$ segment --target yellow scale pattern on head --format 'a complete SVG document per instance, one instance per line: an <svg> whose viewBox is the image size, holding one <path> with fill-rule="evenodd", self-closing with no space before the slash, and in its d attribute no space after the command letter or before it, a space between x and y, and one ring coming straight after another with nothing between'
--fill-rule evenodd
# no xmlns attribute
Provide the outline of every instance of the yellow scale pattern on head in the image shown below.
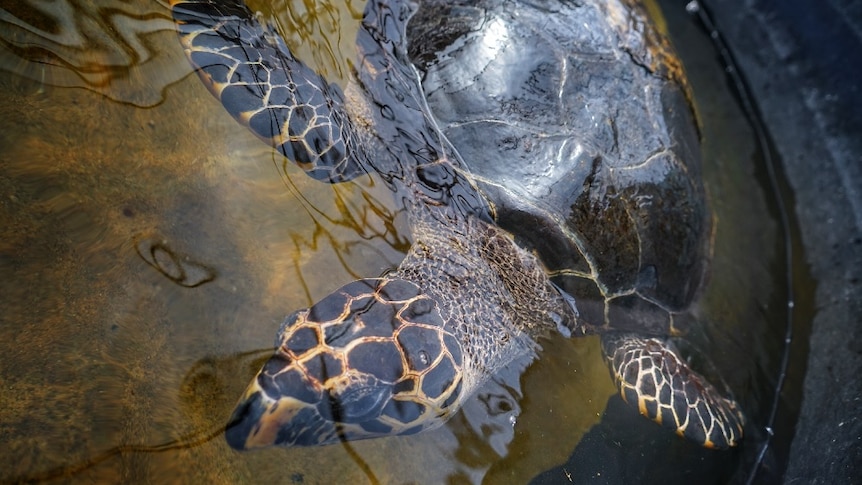
<svg viewBox="0 0 862 485"><path fill-rule="evenodd" d="M420 425L425 420L447 415L450 410L443 406L457 389L461 381L462 363L449 351L443 335L450 334L438 326L406 320L404 312L411 304L421 300L432 301L425 294L402 300L387 300L381 293L388 281L382 280L376 291L345 296L343 308L339 315L329 321L313 321L308 318L310 312L306 310L297 315L297 319L283 335L280 351L291 358L291 362L275 375L294 370L300 372L318 391L336 394L354 379L360 379L360 373L350 367L349 354L357 347L373 342L391 343L399 350L403 372L397 383L413 380L414 384L411 390L395 394L391 399L403 401L412 401L423 406L426 411L412 422L404 423L391 416L382 415L379 421L395 428L405 429ZM396 306L396 320L401 323L387 336L359 336L352 339L343 346L333 346L326 342L325 336L327 328L344 324L352 315L351 309L358 300L373 299L382 304ZM406 328L423 328L437 334L441 351L429 361L423 370L416 370L396 340ZM455 377L439 396L429 396L422 390L425 377L447 359L454 366ZM342 373L335 375L329 375L323 383L307 372L305 364L320 357L324 352L341 362ZM318 345L299 354L292 351L287 344L291 336L303 329L309 329L316 333ZM365 327L361 320L354 320L355 331L360 331Z"/></svg>

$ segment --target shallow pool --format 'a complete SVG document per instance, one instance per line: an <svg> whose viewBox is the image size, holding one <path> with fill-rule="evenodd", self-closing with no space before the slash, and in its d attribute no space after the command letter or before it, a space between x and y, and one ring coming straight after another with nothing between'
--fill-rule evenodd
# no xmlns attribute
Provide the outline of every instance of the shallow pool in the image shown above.
<svg viewBox="0 0 862 485"><path fill-rule="evenodd" d="M352 279L381 275L397 265L410 243L401 211L383 186L370 177L337 186L316 183L233 121L202 86L182 53L167 6L152 1L0 2L0 306L0 481L37 480L120 482L431 483L523 483L550 469L539 481L551 483L590 477L601 483L618 481L723 483L744 475L764 438L782 351L787 297L784 241L757 144L707 40L675 2L662 2L690 78L703 136L705 181L716 216L711 280L696 312L705 327L689 339L740 400L749 419L742 448L729 452L702 451L620 407L595 338L548 340L534 365L517 362L479 392L447 426L422 434L306 449L273 449L240 454L227 447L221 433L238 397L270 352L275 333L285 314L311 304ZM251 2L281 26L297 55L333 80L346 80L362 6L361 2ZM791 389L784 395L786 415L775 431L791 436L798 398ZM780 477L786 449L771 447L766 464ZM793 358L805 362L804 347Z"/></svg>

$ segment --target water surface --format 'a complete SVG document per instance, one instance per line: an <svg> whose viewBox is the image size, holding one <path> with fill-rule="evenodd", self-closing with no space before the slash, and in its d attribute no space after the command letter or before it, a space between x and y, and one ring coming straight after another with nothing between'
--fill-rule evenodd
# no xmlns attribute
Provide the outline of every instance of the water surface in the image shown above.
<svg viewBox="0 0 862 485"><path fill-rule="evenodd" d="M351 279L379 275L395 267L410 244L400 209L372 177L337 186L314 182L235 123L194 76L181 50L166 5L148 1L30 1L0 1L0 235L0 445L0 482L29 478L79 481L228 483L273 481L279 483L377 482L521 482L566 461L586 433L601 420L613 388L594 338L543 342L543 357L517 378L525 364L517 363L488 385L445 427L422 434L310 449L274 449L242 454L229 450L220 433L238 397L269 352L283 315L316 301ZM622 430L653 449L669 450L660 471L699 470L720 481L729 477L760 440L757 429L771 394L781 335L769 321L783 318L779 238L757 172L757 150L731 95L721 87L696 80L714 78L721 68L707 57L692 57L703 62L688 64L704 137L706 183L716 215L713 276L697 313L707 329L691 338L743 403L753 429L741 452L705 452L650 425ZM275 2L250 4L280 26L297 55L335 81L344 83L355 51L353 44L362 2Z"/></svg>

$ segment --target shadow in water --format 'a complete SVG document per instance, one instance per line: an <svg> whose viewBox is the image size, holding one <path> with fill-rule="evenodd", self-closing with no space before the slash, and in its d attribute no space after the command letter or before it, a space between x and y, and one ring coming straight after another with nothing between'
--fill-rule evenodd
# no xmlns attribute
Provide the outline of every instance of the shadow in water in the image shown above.
<svg viewBox="0 0 862 485"><path fill-rule="evenodd" d="M138 255L148 264L168 279L181 286L191 288L213 281L217 275L215 269L191 260L189 256L178 254L170 249L166 240L148 237L137 236L135 246Z"/></svg>

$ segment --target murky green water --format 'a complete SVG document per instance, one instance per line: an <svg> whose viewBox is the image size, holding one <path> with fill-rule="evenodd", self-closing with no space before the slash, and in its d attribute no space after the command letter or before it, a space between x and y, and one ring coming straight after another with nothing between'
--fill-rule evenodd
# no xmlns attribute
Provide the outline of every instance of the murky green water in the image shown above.
<svg viewBox="0 0 862 485"><path fill-rule="evenodd" d="M52 1L0 2L0 350L0 481L35 479L64 481L234 483L238 482L327 483L336 480L353 483L525 482L542 471L565 462L586 432L598 422L613 391L595 339L545 341L543 357L517 380L511 377L490 383L446 427L423 434L311 449L274 449L242 454L228 449L220 432L242 390L270 351L274 334L285 313L307 306L353 278L379 275L395 266L409 245L401 216L384 188L367 179L334 187L311 180L239 126L205 90L182 54L167 7L155 1ZM768 321L783 319L781 251L776 227L755 174L757 157L751 136L729 94L710 80L718 76L713 59L694 53L687 60L703 127L707 184L717 216L712 280L698 312L712 330L692 337L741 400L755 428L743 452L707 453L649 426L644 443L670 450L661 470L695 469L713 462L728 477L755 448L780 349L780 334ZM288 39L298 55L333 79L345 79L362 3L250 2L294 35Z"/></svg>

